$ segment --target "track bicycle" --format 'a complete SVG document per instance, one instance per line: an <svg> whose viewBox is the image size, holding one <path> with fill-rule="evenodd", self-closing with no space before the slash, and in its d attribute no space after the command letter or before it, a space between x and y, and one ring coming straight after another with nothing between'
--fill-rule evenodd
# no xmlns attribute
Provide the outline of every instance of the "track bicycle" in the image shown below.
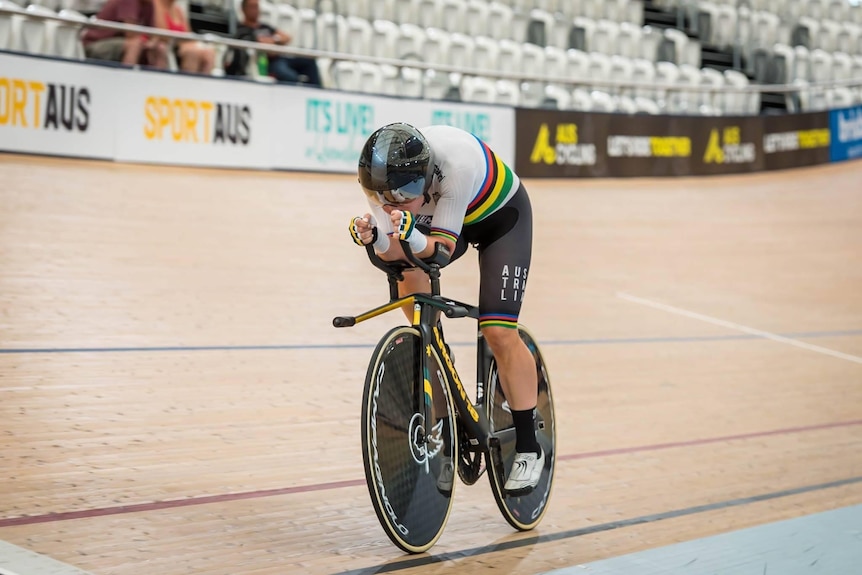
<svg viewBox="0 0 862 575"><path fill-rule="evenodd" d="M407 242L401 242L409 262L387 262L378 257L371 245L365 247L372 263L387 274L391 301L357 316L342 316L332 319L334 327L349 327L391 311L412 305L412 325L391 328L379 341L369 362L362 400L362 447L366 483L378 520L393 544L409 553L421 553L432 547L442 534L452 508L453 466L462 482L472 486L487 469L493 496L503 517L513 528L525 532L540 523L549 502L555 466L555 419L548 372L538 346L528 331L521 325L518 332L535 359L538 381L536 428L537 439L545 453L545 464L538 484L530 493L510 494L503 487L515 457L515 429L490 348L478 328L476 402L471 401L454 364L440 325L441 314L449 318L479 318L478 307L443 297L440 292L440 270L449 257L421 260L412 253ZM432 293L399 297L397 285L404 270L416 266L429 274Z"/></svg>

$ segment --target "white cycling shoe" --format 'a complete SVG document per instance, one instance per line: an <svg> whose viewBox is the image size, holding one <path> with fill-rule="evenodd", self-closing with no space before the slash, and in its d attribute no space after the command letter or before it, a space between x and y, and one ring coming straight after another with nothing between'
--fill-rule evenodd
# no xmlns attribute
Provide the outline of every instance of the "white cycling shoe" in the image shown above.
<svg viewBox="0 0 862 575"><path fill-rule="evenodd" d="M537 485L541 476L545 461L545 455L542 450L538 455L534 453L517 453L508 478L503 489L510 495L525 495L531 492Z"/></svg>

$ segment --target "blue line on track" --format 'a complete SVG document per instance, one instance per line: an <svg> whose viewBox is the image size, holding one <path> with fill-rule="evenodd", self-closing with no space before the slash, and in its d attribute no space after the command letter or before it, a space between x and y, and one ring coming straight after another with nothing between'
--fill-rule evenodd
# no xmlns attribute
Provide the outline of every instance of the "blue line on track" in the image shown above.
<svg viewBox="0 0 862 575"><path fill-rule="evenodd" d="M280 345L222 345L200 346L104 347L34 348L0 348L0 354L50 354L73 353L119 353L134 352L141 353L164 352L236 351L279 351L329 349L367 349L375 347L375 343L358 343L356 344L302 344ZM608 338L540 341L540 346L574 346L601 345L710 342L752 340L764 339L763 337L745 334L734 334L730 335L618 338ZM862 335L862 330L845 330L843 331L821 331L778 334L791 339L807 339L830 338L858 336ZM475 342L456 342L449 345L466 347L475 345Z"/></svg>

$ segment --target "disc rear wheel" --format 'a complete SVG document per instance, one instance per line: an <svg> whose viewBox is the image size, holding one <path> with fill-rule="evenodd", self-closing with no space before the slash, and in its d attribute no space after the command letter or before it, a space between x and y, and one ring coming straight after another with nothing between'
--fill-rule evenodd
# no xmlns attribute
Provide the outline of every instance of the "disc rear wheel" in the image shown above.
<svg viewBox="0 0 862 575"><path fill-rule="evenodd" d="M519 530L530 530L540 522L545 512L551 493L555 463L555 428L554 411L550 383L546 367L539 349L533 338L523 327L519 327L520 336L533 356L536 365L538 384L536 427L536 437L545 455L545 464L537 487L526 495L510 496L504 491L503 487L514 462L516 437L511 412L498 376L496 362L492 360L488 377L487 410L491 433L499 442L499 451L492 448L489 460L489 477L494 496L501 513L510 525Z"/></svg>

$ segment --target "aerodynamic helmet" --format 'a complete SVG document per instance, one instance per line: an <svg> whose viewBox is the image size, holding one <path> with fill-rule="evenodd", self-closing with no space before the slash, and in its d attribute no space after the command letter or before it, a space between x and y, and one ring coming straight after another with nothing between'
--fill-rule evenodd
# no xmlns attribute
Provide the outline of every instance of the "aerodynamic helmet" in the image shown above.
<svg viewBox="0 0 862 575"><path fill-rule="evenodd" d="M424 194L431 185L433 169L432 153L425 137L414 127L405 123L392 123L377 129L367 140L362 150L358 165L358 176L362 189L371 200L379 205L388 204L397 205L407 203Z"/></svg>

